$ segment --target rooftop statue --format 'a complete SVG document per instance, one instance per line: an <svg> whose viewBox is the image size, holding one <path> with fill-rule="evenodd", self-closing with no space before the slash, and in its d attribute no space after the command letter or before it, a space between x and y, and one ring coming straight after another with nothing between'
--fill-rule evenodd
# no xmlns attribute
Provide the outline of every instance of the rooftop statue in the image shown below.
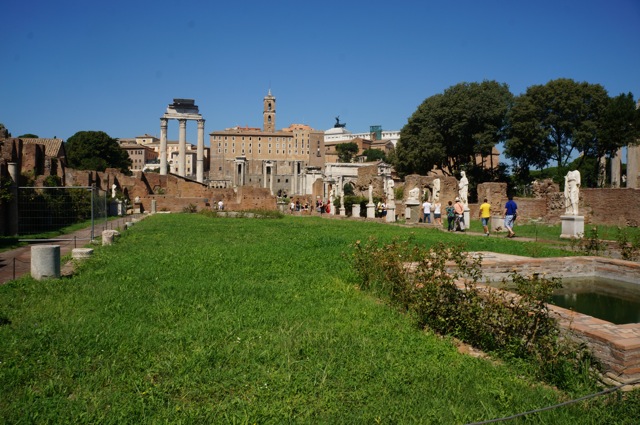
<svg viewBox="0 0 640 425"><path fill-rule="evenodd" d="M334 128L344 128L346 125L346 123L340 123L339 116L335 117L336 120L336 125L335 123Z"/></svg>

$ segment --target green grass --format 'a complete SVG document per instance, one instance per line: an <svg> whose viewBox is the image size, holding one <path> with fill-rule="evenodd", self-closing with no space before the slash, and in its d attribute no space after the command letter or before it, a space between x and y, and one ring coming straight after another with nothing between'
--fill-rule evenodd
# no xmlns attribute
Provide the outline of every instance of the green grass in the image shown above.
<svg viewBox="0 0 640 425"><path fill-rule="evenodd" d="M418 243L467 243L469 249L544 255L566 255L563 251L534 244L373 223L315 218L253 219L210 218L197 214L152 215L124 233L114 246L96 247L94 257L82 265L73 278L37 282L27 277L0 287L0 418L7 423L420 423L456 424L491 419L554 404L576 394L564 394L532 380L524 371L505 364L460 355L450 341L411 326L412 320L367 293L359 292L350 261L351 244L375 234L381 241L412 235ZM537 423L561 424L632 423L638 415L639 397L635 392L626 403L598 399L530 416Z"/></svg>

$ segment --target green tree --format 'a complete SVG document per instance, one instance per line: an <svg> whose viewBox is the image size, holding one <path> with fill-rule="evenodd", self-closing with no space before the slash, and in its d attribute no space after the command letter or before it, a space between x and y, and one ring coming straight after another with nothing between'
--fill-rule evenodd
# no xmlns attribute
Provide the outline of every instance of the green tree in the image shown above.
<svg viewBox="0 0 640 425"><path fill-rule="evenodd" d="M26 133L28 134L24 134L17 137L19 138L39 138L39 136L31 133Z"/></svg>
<svg viewBox="0 0 640 425"><path fill-rule="evenodd" d="M386 157L385 152L379 149L368 149L363 152L364 153L362 154L366 156L366 161L368 162L372 162L380 160L382 161L386 161Z"/></svg>
<svg viewBox="0 0 640 425"><path fill-rule="evenodd" d="M503 133L507 112L514 98L507 85L492 81L484 81L480 83L460 83L447 89L444 93L435 95L426 99L413 114L401 131L400 139L397 144L395 155L391 156L396 168L402 176L413 173L426 174L435 167L450 175L454 174L465 168L476 167L476 155L489 156L494 146L503 140Z"/></svg>
<svg viewBox="0 0 640 425"><path fill-rule="evenodd" d="M353 142L346 143L336 144L336 150L340 162L351 162L354 156L358 153L359 149L357 144Z"/></svg>
<svg viewBox="0 0 640 425"><path fill-rule="evenodd" d="M103 171L107 168L115 168L124 173L129 173L129 168L131 165L131 161L125 150L121 149L116 139L112 138L104 132L100 131L79 131L68 139L65 145L68 163L70 167L82 170L90 170Z"/></svg>
<svg viewBox="0 0 640 425"><path fill-rule="evenodd" d="M579 153L587 152L597 141L600 119L609 99L606 90L600 85L583 82L579 83L569 79L556 79L544 85L535 85L528 88L525 94L517 98L508 115L509 126L504 155L512 159L521 172L532 166L543 168L553 161L557 164L558 172L564 172L569 161Z"/></svg>

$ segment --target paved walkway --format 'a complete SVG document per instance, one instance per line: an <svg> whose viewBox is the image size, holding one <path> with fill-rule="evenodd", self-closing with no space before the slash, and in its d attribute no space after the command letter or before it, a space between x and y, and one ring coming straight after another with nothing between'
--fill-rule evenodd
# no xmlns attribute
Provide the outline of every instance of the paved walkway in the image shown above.
<svg viewBox="0 0 640 425"><path fill-rule="evenodd" d="M74 248L81 248L91 243L91 227L68 234L62 235L51 239L29 240L27 236L20 239L28 241L29 245L6 251L0 252L0 284L16 279L26 274L30 273L31 263L31 246L38 244L60 245L60 258L71 253ZM94 225L94 238L100 238L102 230L113 229L124 228L124 223L131 220L131 216L127 216L106 223L101 222Z"/></svg>

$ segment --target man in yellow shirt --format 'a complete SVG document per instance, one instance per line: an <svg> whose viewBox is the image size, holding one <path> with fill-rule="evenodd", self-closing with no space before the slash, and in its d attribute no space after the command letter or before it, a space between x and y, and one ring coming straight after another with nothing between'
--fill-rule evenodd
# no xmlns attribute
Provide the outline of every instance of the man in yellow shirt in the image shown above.
<svg viewBox="0 0 640 425"><path fill-rule="evenodd" d="M483 203L479 206L479 216L481 219L485 235L485 236L489 236L489 223L491 215L491 206L488 202L486 198L485 198Z"/></svg>

